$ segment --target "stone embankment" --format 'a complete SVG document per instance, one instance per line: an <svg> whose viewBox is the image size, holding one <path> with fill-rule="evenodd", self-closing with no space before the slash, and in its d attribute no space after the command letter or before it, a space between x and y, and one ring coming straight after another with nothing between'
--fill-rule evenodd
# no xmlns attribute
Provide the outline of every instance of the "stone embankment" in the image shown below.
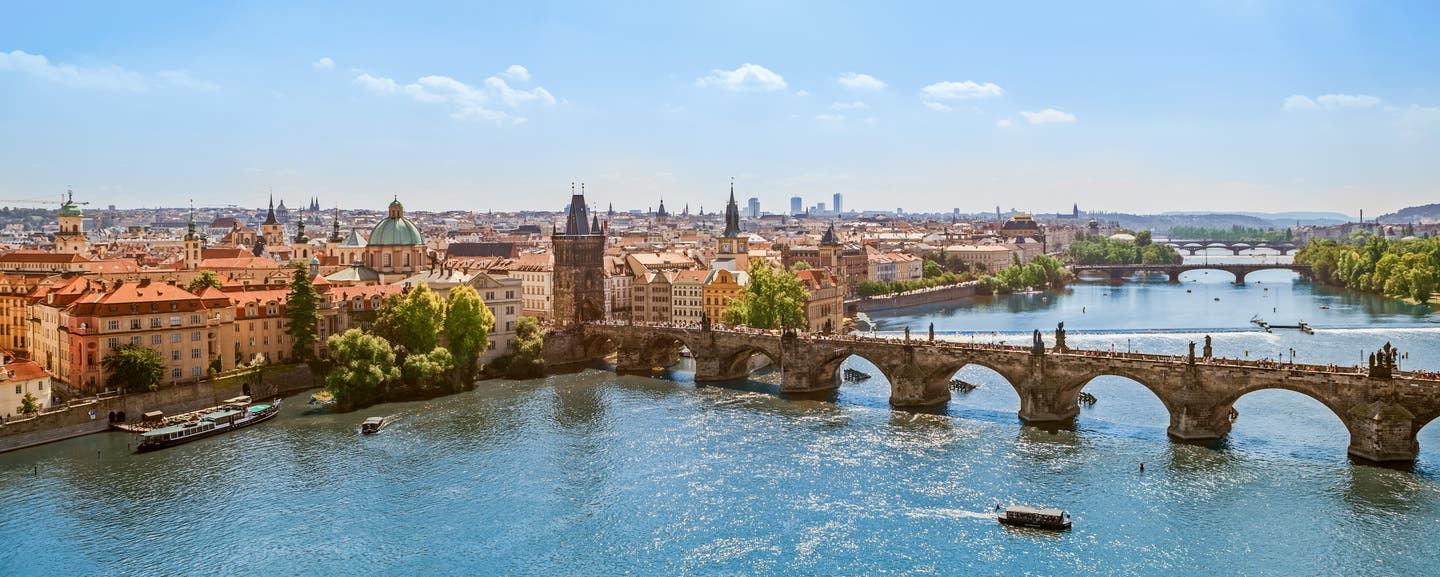
<svg viewBox="0 0 1440 577"><path fill-rule="evenodd" d="M943 303L974 296L978 289L978 283L968 282L963 284L950 285L919 290L893 295L867 297L846 302L846 313L851 314L862 312L867 313L921 305Z"/></svg>
<svg viewBox="0 0 1440 577"><path fill-rule="evenodd" d="M169 386L156 391L77 399L62 408L56 408L33 417L12 418L0 428L0 453L108 430L112 416L123 414L127 422L138 421L144 412L159 410L171 414L193 411L217 405L223 400L247 394L257 399L263 399L290 394L312 388L315 380L309 366L301 364L266 367L259 371L247 371L193 384Z"/></svg>

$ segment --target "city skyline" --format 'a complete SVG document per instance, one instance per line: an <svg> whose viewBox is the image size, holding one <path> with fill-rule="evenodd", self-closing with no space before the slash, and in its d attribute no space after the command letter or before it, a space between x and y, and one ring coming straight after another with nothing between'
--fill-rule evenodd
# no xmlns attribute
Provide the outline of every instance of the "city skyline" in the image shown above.
<svg viewBox="0 0 1440 577"><path fill-rule="evenodd" d="M807 207L843 193L847 209L985 213L997 205L1039 212L1062 211L1077 201L1084 210L1152 213L1168 210L1385 212L1433 201L1440 141L1440 88L1430 69L1438 46L1424 28L1438 9L1420 2L1378 9L1341 2L1107 7L1052 5L1031 9L915 4L892 10L795 5L745 8L434 5L423 13L370 4L353 8L166 5L141 9L100 4L16 9L0 27L0 88L9 98L0 115L10 135L0 146L7 163L0 198L53 198L70 185L89 201L123 207L254 204L274 190L277 198L344 198L343 206L380 207L397 193L412 210L556 210L570 181L586 180L595 199L629 207L655 206L664 197L715 213L732 176L739 199L757 198L763 211L774 212L799 195Z"/></svg>

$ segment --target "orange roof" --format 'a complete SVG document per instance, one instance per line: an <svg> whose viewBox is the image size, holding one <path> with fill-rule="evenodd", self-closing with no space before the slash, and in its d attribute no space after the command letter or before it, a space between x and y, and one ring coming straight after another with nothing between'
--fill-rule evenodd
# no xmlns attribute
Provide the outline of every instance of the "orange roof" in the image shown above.
<svg viewBox="0 0 1440 577"><path fill-rule="evenodd" d="M272 259L260 257L249 256L234 258L208 258L202 260L199 268L211 270L269 269L280 268L280 263Z"/></svg>
<svg viewBox="0 0 1440 577"><path fill-rule="evenodd" d="M16 381L24 381L51 376L50 373L43 368L37 363L28 359L20 359L16 358L3 366L13 373L9 376L9 380Z"/></svg>

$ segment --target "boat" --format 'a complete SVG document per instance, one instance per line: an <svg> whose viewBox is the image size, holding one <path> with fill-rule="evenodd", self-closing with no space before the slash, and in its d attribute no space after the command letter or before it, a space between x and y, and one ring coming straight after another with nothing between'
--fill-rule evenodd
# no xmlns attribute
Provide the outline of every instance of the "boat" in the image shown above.
<svg viewBox="0 0 1440 577"><path fill-rule="evenodd" d="M166 425L162 417L154 419L146 418L150 422L158 421L164 426L139 433L139 443L136 448L137 453L153 451L240 429L268 420L278 414L281 402L278 398L273 404L266 403L252 404L249 395L226 400L221 406L181 416L170 421L180 421Z"/></svg>
<svg viewBox="0 0 1440 577"><path fill-rule="evenodd" d="M361 434L372 434L377 433L395 419L395 415L381 417L369 417L364 420L360 427Z"/></svg>
<svg viewBox="0 0 1440 577"><path fill-rule="evenodd" d="M1083 391L1077 395L1077 405L1093 406L1098 400L1093 394Z"/></svg>
<svg viewBox="0 0 1440 577"><path fill-rule="evenodd" d="M1000 523L1013 526L1027 527L1062 531L1071 529L1072 525L1069 513L1061 509L1049 508L1038 508L1025 506L1013 505L1002 510L996 518Z"/></svg>
<svg viewBox="0 0 1440 577"><path fill-rule="evenodd" d="M978 388L978 386L958 378L955 378L950 380L949 386L952 391L969 392Z"/></svg>
<svg viewBox="0 0 1440 577"><path fill-rule="evenodd" d="M870 374L850 368L846 368L843 372L843 379L845 382L854 383L862 382L871 378Z"/></svg>

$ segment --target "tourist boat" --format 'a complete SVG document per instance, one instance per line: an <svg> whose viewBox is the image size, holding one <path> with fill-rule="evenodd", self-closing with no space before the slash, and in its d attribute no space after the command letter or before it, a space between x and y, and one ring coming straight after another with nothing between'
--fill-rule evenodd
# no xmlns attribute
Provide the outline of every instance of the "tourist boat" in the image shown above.
<svg viewBox="0 0 1440 577"><path fill-rule="evenodd" d="M381 417L369 417L364 420L360 427L361 434L374 434L378 432L394 420L395 415Z"/></svg>
<svg viewBox="0 0 1440 577"><path fill-rule="evenodd" d="M191 419L180 423L162 427L140 433L136 452L146 452L170 447L243 428L268 420L278 414L280 403L278 399L272 404L252 404L249 396L244 396L230 399L220 406L192 415Z"/></svg>
<svg viewBox="0 0 1440 577"><path fill-rule="evenodd" d="M1057 530L1070 530L1072 525L1070 517L1068 512L1059 509L1049 508L1037 508L1025 506L1012 505L999 513L997 520L1003 524L1015 526Z"/></svg>

